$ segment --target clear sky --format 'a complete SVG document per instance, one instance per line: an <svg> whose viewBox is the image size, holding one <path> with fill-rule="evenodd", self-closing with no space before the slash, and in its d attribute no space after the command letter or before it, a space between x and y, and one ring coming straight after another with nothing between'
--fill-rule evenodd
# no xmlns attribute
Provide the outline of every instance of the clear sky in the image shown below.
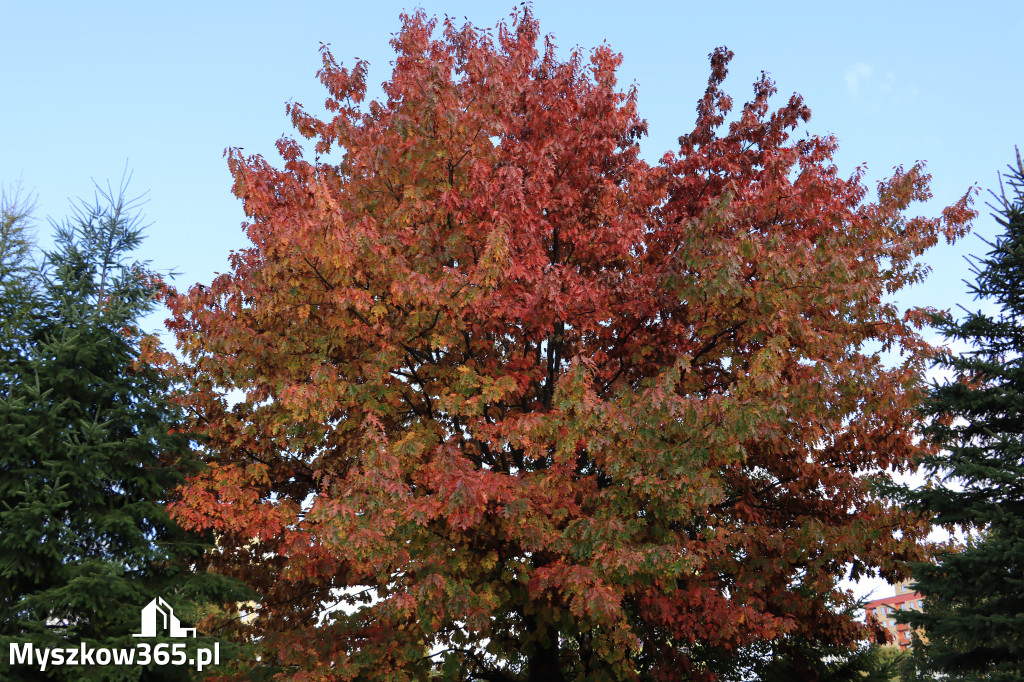
<svg viewBox="0 0 1024 682"><path fill-rule="evenodd" d="M232 195L223 150L232 145L276 159L273 143L290 128L283 104L297 100L317 112L325 94L314 76L320 65L319 42L330 43L336 59L350 65L357 57L370 61L370 84L379 84L390 76L390 35L399 28L399 12L421 6L429 13L467 19L477 26L493 26L513 10L513 2L425 0L420 5L384 0L366 3L343 2L125 1L70 2L4 0L0 5L0 184L20 182L38 195L41 238L47 235L46 217L64 217L69 198L92 195L92 180L116 183L126 166L133 172L132 192L149 192L145 212L151 227L140 255L160 271L178 270L178 286L209 281L215 271L226 271L228 251L246 247L240 202ZM838 136L838 166L845 175L865 163L871 185L895 166L925 160L932 175L935 199L921 211L933 215L976 183L985 190L996 186L996 174L1012 160L1014 145L1024 145L1024 1L752 2L595 2L535 0L534 11L543 32L553 34L564 55L574 46L589 48L604 41L625 55L619 82L639 86L639 109L651 128L642 150L652 163L693 125L695 104L707 81L709 51L722 44L736 52L726 88L738 103L745 102L761 69L777 80L780 103L794 91L803 94L813 113L808 130ZM984 249L972 235L954 247L938 246L926 257L935 273L903 301L942 308L970 303L961 280L968 275L962 255ZM982 198L974 233L991 238L997 231Z"/></svg>
<svg viewBox="0 0 1024 682"><path fill-rule="evenodd" d="M152 225L141 255L160 270L178 270L178 285L210 280L214 271L225 270L228 251L245 246L240 202L232 196L223 150L232 145L276 159L272 143L290 129L283 105L293 99L317 111L325 95L316 79L319 42L330 43L336 58L350 64L357 56L371 62L370 84L379 84L390 75L390 36L399 26L398 13L415 5L387 0L368 3L320 2L53 2L0 3L0 94L0 184L20 181L39 196L39 218L64 216L69 197L91 195L91 181L117 181L126 165L133 172L132 191L149 193L145 212ZM738 102L745 101L761 69L772 74L783 97L799 91L813 110L810 131L834 133L841 142L837 162L844 174L865 163L872 183L897 165L926 160L934 178L933 213L976 183L988 190L1024 139L1024 59L1019 47L1024 30L1024 3L1019 0L963 2L644 2L561 2L538 0L533 8L544 32L553 34L563 53L576 44L586 49L605 41L625 56L620 83L637 83L641 113L650 123L650 136L643 142L644 155L653 162L693 125L695 105L708 75L707 53L720 44L736 51L727 88ZM982 249L977 238L969 237L956 248L937 247L928 257L935 274L906 301L944 308L965 300L963 253ZM467 19L479 26L492 26L512 11L512 3L427 0L422 5L429 13ZM976 233L991 237L996 229L986 210L976 224Z"/></svg>

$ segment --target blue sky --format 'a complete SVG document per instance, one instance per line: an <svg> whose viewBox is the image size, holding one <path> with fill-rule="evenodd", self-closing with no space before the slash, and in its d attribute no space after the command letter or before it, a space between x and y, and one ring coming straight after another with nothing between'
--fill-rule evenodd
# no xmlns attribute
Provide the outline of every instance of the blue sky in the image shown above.
<svg viewBox="0 0 1024 682"><path fill-rule="evenodd" d="M47 231L43 217L63 217L70 197L92 195L92 181L117 181L126 165L133 172L132 191L149 193L145 212L152 225L141 255L158 269L180 271L179 286L210 279L214 271L225 270L228 251L244 247L241 204L231 194L223 149L235 145L276 159L272 143L289 129L284 102L299 101L316 111L325 96L316 78L319 42L330 43L335 57L349 64L358 56L371 62L370 84L379 84L390 75L390 35L399 27L398 13L415 5L387 0L367 4L311 0L294 6L276 2L82 2L9 2L2 11L4 34L0 49L0 88L6 103L0 110L0 183L20 182L38 195L43 237ZM925 210L933 213L977 182L983 189L995 186L997 172L1011 160L1014 145L1023 143L1024 63L1018 44L1024 29L1024 2L697 3L691 2L558 2L538 0L533 8L544 32L553 34L564 53L576 44L586 49L605 41L625 56L619 82L638 84L640 109L651 129L642 147L652 162L693 126L695 104L707 80L709 51L724 44L736 52L727 86L736 101L744 101L761 69L777 81L780 99L795 91L803 95L814 113L808 130L836 134L841 145L836 161L844 174L865 163L872 183L898 165L927 160L936 198ZM944 308L966 300L961 279L967 275L961 254L983 247L971 236L956 247L937 247L927 258L936 273L905 301ZM477 26L492 26L511 12L513 3L429 0L421 5L428 13L468 19ZM987 212L977 221L975 232L991 238L996 229Z"/></svg>
<svg viewBox="0 0 1024 682"><path fill-rule="evenodd" d="M44 218L66 216L69 198L92 195L92 180L117 182L126 166L133 172L132 192L149 192L145 212L151 227L140 255L160 271L177 270L179 287L209 279L226 268L228 251L245 247L241 205L232 195L223 150L230 145L274 159L273 142L290 129L283 104L296 100L317 111L325 96L316 78L319 42L330 43L336 58L350 65L357 56L371 62L369 83L378 85L390 75L390 36L399 27L399 12L421 6L430 14L466 17L477 26L492 26L513 10L513 3L426 0L420 5L382 0L368 4L311 0L298 4L271 2L8 2L0 6L0 93L0 184L19 182L37 194L41 238L48 232ZM762 69L777 81L780 102L794 91L802 94L813 111L809 131L836 134L841 147L836 160L844 175L865 163L871 185L897 165L927 160L936 198L921 210L932 215L976 184L988 190L1024 139L1024 59L1019 47L1024 28L1024 3L1018 0L962 2L729 2L560 2L537 0L533 7L543 32L553 34L564 55L573 45L588 48L606 41L625 56L619 82L638 85L640 113L649 121L650 135L643 143L644 156L653 162L693 125L695 104L706 83L709 51L724 44L736 52L726 87L738 102L745 101ZM943 308L970 303L961 280L968 275L962 255L984 248L975 236L953 247L939 246L927 256L934 275L900 301ZM974 232L990 239L996 232L995 224L984 209Z"/></svg>

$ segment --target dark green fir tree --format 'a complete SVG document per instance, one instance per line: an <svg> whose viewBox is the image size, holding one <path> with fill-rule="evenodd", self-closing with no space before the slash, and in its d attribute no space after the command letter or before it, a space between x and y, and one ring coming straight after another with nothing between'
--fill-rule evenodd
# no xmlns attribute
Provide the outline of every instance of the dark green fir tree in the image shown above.
<svg viewBox="0 0 1024 682"><path fill-rule="evenodd" d="M28 330L36 324L30 320L36 313L34 290L35 286L33 253L35 246L32 220L33 204L31 197L26 196L19 187L5 188L0 189L0 368L4 375L15 373L14 365L23 360L24 350L30 342L26 335Z"/></svg>
<svg viewBox="0 0 1024 682"><path fill-rule="evenodd" d="M196 647L214 646L212 637L139 639L141 609L154 598L163 597L186 627L245 595L222 577L202 571L206 542L181 530L169 519L163 504L190 467L188 438L172 429L179 418L167 379L141 358L140 318L153 309L156 277L129 256L143 238L135 204L125 199L123 191L101 193L95 204L80 204L68 220L56 226L55 247L32 268L23 248L6 252L0 299L5 318L2 327L0 377L0 679L133 680L189 679L196 674L188 666L158 665L51 665L43 672L37 660L39 651L72 647L136 649L136 645L185 644L192 658ZM32 644L33 664L11 659L12 643L21 657ZM8 229L18 245L25 246L24 229ZM221 644L222 658L230 654Z"/></svg>
<svg viewBox="0 0 1024 682"><path fill-rule="evenodd" d="M925 464L928 470L941 479L941 484L912 492L912 501L946 527L972 530L964 550L940 554L935 564L922 564L912 567L918 590L926 598L923 612L902 612L903 619L924 632L915 659L926 672L957 680L1016 681L1024 679L1024 170L1018 150L1016 167L1010 166L994 208L1003 231L985 256L974 260L975 283L969 288L976 298L989 303L989 309L969 314L959 322L944 316L938 326L949 341L970 346L963 354L945 353L938 364L953 377L934 386L925 409L930 421L928 431L943 450Z"/></svg>

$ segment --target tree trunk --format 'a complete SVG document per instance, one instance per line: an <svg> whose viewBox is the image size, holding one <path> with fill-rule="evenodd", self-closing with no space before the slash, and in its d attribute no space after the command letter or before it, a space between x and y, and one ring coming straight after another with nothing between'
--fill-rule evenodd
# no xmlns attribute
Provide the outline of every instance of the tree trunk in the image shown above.
<svg viewBox="0 0 1024 682"><path fill-rule="evenodd" d="M527 682L565 682L559 663L557 645L540 647L529 657Z"/></svg>

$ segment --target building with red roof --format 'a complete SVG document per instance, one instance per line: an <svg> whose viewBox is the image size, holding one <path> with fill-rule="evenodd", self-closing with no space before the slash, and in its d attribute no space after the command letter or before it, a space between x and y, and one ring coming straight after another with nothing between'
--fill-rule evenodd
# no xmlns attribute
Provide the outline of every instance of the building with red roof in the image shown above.
<svg viewBox="0 0 1024 682"><path fill-rule="evenodd" d="M911 644L911 636L910 627L903 623L897 623L894 619L897 612L903 610L921 610L923 602L923 596L910 589L906 583L901 583L896 586L896 595L870 601L865 604L865 623L873 615L893 637L896 645L902 650L906 650Z"/></svg>

